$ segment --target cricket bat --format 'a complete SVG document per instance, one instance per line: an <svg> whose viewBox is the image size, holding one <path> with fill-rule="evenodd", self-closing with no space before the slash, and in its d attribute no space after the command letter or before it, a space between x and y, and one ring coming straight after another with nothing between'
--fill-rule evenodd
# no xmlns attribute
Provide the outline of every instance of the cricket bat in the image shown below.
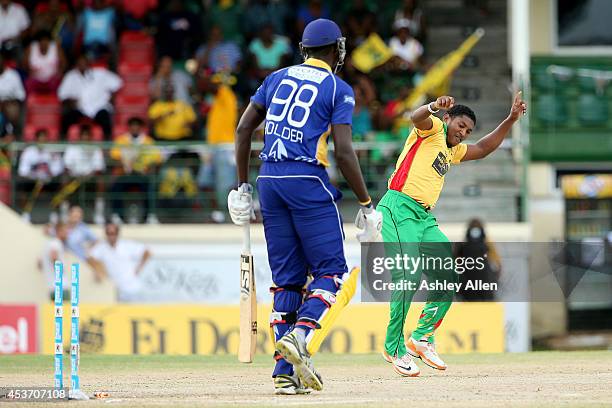
<svg viewBox="0 0 612 408"><path fill-rule="evenodd" d="M250 224L244 225L243 249L241 254L240 273L240 315L239 338L239 346L238 357L240 362L245 363L251 363L256 350L257 330L257 307L253 257L251 253L250 236Z"/></svg>

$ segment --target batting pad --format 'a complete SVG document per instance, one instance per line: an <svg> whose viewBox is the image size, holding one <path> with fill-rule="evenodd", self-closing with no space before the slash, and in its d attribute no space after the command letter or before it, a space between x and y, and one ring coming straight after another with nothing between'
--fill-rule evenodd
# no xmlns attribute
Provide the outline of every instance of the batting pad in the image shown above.
<svg viewBox="0 0 612 408"><path fill-rule="evenodd" d="M327 311L323 317L319 322L321 328L315 331L308 342L307 349L310 355L314 355L319 349L323 341L329 333L334 323L341 312L348 304L356 292L358 277L360 271L360 267L354 267L350 272L348 277L343 283L336 295L336 302Z"/></svg>

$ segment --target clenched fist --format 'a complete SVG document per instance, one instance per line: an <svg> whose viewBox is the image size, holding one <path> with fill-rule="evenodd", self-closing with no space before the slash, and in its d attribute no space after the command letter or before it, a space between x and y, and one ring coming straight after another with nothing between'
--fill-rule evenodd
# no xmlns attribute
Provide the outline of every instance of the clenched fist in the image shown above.
<svg viewBox="0 0 612 408"><path fill-rule="evenodd" d="M455 102L453 97L451 96L439 96L434 103L434 109L438 110L440 109L447 110L453 107Z"/></svg>

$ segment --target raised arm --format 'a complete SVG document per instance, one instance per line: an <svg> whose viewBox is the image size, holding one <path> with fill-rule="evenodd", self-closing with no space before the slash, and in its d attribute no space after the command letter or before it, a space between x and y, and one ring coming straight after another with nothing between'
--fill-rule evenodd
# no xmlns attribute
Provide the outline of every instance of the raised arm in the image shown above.
<svg viewBox="0 0 612 408"><path fill-rule="evenodd" d="M261 106L253 102L251 102L247 107L240 120L237 127L235 143L238 178L238 183L248 183L249 161L251 149L251 139L254 131L265 118L265 109Z"/></svg>
<svg viewBox="0 0 612 408"><path fill-rule="evenodd" d="M468 145L466 153L461 162L480 159L485 157L498 148L512 127L515 122L519 119L521 115L526 113L527 106L522 97L522 92L520 91L516 93L509 115L491 132L482 138L476 143L472 145Z"/></svg>
<svg viewBox="0 0 612 408"><path fill-rule="evenodd" d="M416 128L420 130L429 130L433 127L433 122L430 116L434 113L441 109L448 110L454 106L454 98L450 96L441 96L435 101L422 106L416 109L411 115L411 120Z"/></svg>
<svg viewBox="0 0 612 408"><path fill-rule="evenodd" d="M332 135L334 142L334 151L337 164L343 175L351 188L357 197L361 205L365 205L369 204L371 200L364 181L356 154L352 146L352 131L350 125L342 124L332 125Z"/></svg>

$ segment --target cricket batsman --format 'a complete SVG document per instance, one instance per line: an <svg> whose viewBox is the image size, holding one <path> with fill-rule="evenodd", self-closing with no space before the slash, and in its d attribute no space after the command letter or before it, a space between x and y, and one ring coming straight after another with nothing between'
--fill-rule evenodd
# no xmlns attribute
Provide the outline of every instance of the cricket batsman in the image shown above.
<svg viewBox="0 0 612 408"><path fill-rule="evenodd" d="M457 104L452 96L440 96L437 100L416 109L411 116L414 126L397 161L395 170L388 181L388 190L376 208L383 214L383 239L385 243L401 243L386 245L397 247L415 257L452 257L451 245L448 239L440 230L436 219L430 212L435 205L443 186L445 175L452 164L483 158L498 148L514 124L527 109L519 91L515 96L508 116L490 133L474 144L469 145L462 143L472 134L477 118L469 107ZM439 370L444 370L448 367L436 352L433 332L439 327L451 305L454 291L428 291L427 301L411 336L406 343L403 331L408 310L415 291L407 290L397 290L392 293L390 305L390 317L383 352L384 359L393 365L394 371L403 376L418 376L420 371L413 358L420 358L426 365ZM426 270L428 281L457 282L457 276L452 267ZM409 271L397 268L392 271L392 280L405 279L420 282L423 270ZM442 120L432 114L445 110Z"/></svg>
<svg viewBox="0 0 612 408"><path fill-rule="evenodd" d="M269 260L273 282L273 308L270 321L276 342L274 377L275 394L297 394L322 389L322 378L313 367L308 346L313 342L319 344L323 335L329 331L326 315L331 316L337 313L336 297L340 298L345 282L350 278L343 250L343 226L337 204L342 194L331 184L325 167L329 165L327 154L329 136L333 138L336 163L361 204L355 224L363 231L357 235L360 242L378 240L382 226L382 215L376 211L366 188L356 155L352 146L352 114L355 102L352 88L335 74L343 64L345 53L345 39L336 23L326 19L317 19L308 24L304 30L300 47L305 63L281 69L269 75L257 90L241 118L236 131L236 156L239 186L228 195L228 206L232 220L237 225L248 223L252 212L252 187L247 181L252 132L264 121L264 147L259 156L262 162L257 184ZM303 294L303 289L309 274L314 278Z"/></svg>

